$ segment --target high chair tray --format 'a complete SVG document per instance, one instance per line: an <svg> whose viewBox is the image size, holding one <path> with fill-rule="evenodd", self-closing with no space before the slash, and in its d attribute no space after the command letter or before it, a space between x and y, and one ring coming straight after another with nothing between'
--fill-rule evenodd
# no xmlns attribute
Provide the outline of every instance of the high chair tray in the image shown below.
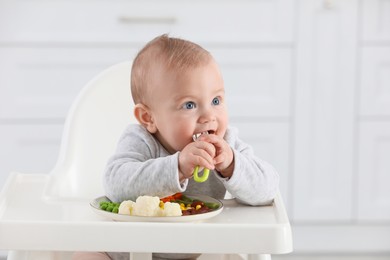
<svg viewBox="0 0 390 260"><path fill-rule="evenodd" d="M177 223L142 222L116 222L95 214L91 209L88 201L83 200L71 202L48 203L43 197L43 189L50 176L43 174L27 174L13 173L9 178L0 195L0 250L85 251L153 252L200 253L219 253L282 254L292 252L292 242L290 225L280 195L275 199L273 204L269 206L253 207L239 204L234 200L223 200L224 209L220 214L212 218L195 222Z"/></svg>

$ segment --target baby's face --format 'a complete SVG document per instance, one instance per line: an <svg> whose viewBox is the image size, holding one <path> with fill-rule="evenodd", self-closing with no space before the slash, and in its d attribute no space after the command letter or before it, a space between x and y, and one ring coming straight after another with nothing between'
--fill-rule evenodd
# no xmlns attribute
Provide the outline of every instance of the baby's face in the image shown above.
<svg viewBox="0 0 390 260"><path fill-rule="evenodd" d="M215 134L222 137L225 135L228 123L228 116L225 101L225 97L223 79L216 63L212 59L208 64L195 68L190 69L186 72L181 74L163 71L156 73L149 107L150 107L155 124L157 128L155 135L168 152L173 153L180 151L188 144L193 141L193 135L207 131L211 134Z"/></svg>

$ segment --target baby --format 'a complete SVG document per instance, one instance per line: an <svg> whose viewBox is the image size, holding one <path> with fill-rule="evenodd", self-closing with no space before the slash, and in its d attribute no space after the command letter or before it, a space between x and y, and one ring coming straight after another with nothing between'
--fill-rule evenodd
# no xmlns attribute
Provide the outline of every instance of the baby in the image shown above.
<svg viewBox="0 0 390 260"><path fill-rule="evenodd" d="M139 124L127 126L120 139L115 153L109 161L104 176L104 184L107 196L113 201L134 200L139 196L146 195L163 197L185 191L195 194L204 194L222 200L228 190L239 202L250 205L262 205L270 203L278 191L279 176L271 165L255 156L251 147L238 138L237 131L228 126L228 114L226 105L224 83L218 65L210 53L195 43L163 35L152 40L139 52L134 61L131 73L131 91L135 105L134 114ZM196 165L210 170L210 175L206 182L199 183L194 181L193 174ZM153 259L193 259L197 257L193 255L163 254L154 254ZM203 133L198 140L193 141L193 135ZM109 254L111 258L117 259L118 254Z"/></svg>

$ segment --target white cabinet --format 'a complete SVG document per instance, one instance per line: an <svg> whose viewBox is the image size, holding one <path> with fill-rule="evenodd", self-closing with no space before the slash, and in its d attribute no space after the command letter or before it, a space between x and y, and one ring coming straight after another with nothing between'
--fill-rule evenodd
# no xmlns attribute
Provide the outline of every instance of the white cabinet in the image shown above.
<svg viewBox="0 0 390 260"><path fill-rule="evenodd" d="M271 0L255 1L251 0L233 1L210 1L202 0L194 2L190 1L169 0L163 2L154 0L142 1L110 1L106 0L98 1L69 1L61 0L51 1L33 0L29 1L15 0L1 0L0 5L0 41L10 42L45 43L49 42L62 43L74 42L92 44L128 42L145 42L164 32L171 32L179 36L199 42L215 42L223 44L237 44L259 42L284 42L292 39L293 32L294 0Z"/></svg>
<svg viewBox="0 0 390 260"><path fill-rule="evenodd" d="M352 183L353 178L354 124L356 61L357 44L356 40L357 30L357 19L358 1L339 1L330 9L322 5L323 1L301 1L298 25L297 54L297 74L294 116L294 145L293 149L294 159L293 196L293 219L297 221L343 221L351 219Z"/></svg>
<svg viewBox="0 0 390 260"><path fill-rule="evenodd" d="M390 1L386 0L373 0L375 1L364 0L362 3L362 34L360 39L363 44L359 51L361 59L359 64L360 74L359 78L358 115L359 120L357 126L358 127L357 172L358 176L357 181L358 186L356 194L357 198L356 205L356 213L358 221L371 223L375 221L384 222L389 220L390 216L390 193L387 185L390 181L390 105Z"/></svg>
<svg viewBox="0 0 390 260"><path fill-rule="evenodd" d="M296 250L308 252L312 250L323 252L383 252L389 248L381 242L390 240L390 235L382 230L388 230L389 208L388 198L390 194L386 185L389 181L389 123L390 107L389 90L390 82L389 35L390 0L338 1L317 1L305 0L300 2L298 24L296 58L296 78L294 102L292 153L293 174L292 181L292 217Z"/></svg>
<svg viewBox="0 0 390 260"><path fill-rule="evenodd" d="M382 46L376 47L364 47L361 51L361 62L360 85L360 114L364 116L381 116L390 115L390 45L386 47Z"/></svg>
<svg viewBox="0 0 390 260"><path fill-rule="evenodd" d="M251 48L236 48L232 49L226 48L211 48L210 51L220 65L225 83L227 103L228 103L229 115L232 118L268 118L280 118L287 119L290 115L292 76L291 69L292 52L290 48L277 48L273 49Z"/></svg>
<svg viewBox="0 0 390 260"><path fill-rule="evenodd" d="M359 140L358 169L358 218L360 221L375 220L386 221L390 219L390 188L389 190L390 177L390 120L383 122L361 122L359 125Z"/></svg>
<svg viewBox="0 0 390 260"><path fill-rule="evenodd" d="M300 1L299 12L296 63L297 75L295 97L292 163L294 167L292 182L294 236L297 251L342 252L385 252L389 247L381 241L390 241L388 220L389 216L389 193L386 185L389 181L389 116L389 34L390 0L338 1Z"/></svg>
<svg viewBox="0 0 390 260"><path fill-rule="evenodd" d="M365 43L380 44L384 42L389 42L390 38L390 1L386 0L362 0L360 9L362 13L361 19L362 31L362 38Z"/></svg>
<svg viewBox="0 0 390 260"><path fill-rule="evenodd" d="M136 49L127 47L119 47L110 49L93 47L89 48L69 48L49 47L41 48L25 47L21 48L15 47L0 47L0 88L1 92L0 99L0 119L43 119L64 118L72 102L83 86L96 75L104 69L114 64L125 60L135 55Z"/></svg>

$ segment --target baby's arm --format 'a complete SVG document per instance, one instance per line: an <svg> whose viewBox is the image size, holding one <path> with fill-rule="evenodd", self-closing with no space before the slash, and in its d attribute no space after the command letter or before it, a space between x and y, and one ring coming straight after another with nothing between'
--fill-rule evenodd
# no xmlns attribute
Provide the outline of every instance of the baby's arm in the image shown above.
<svg viewBox="0 0 390 260"><path fill-rule="evenodd" d="M268 163L260 159L254 155L252 147L242 141L238 138L235 130L229 129L226 135L225 134L226 143L228 143L233 154L233 158L232 162L233 168L233 173L229 179L222 179L223 182L227 190L237 199L246 204L255 205L263 205L272 202L278 191L279 187L279 176L275 169Z"/></svg>
<svg viewBox="0 0 390 260"><path fill-rule="evenodd" d="M170 195L177 192L183 192L187 186L187 181L180 183L178 176L178 153L169 155L155 139L140 126L132 126L127 129L120 139L116 151L107 164L103 182L106 194L112 201L121 201L130 199L134 200L141 195L147 195L163 197Z"/></svg>

